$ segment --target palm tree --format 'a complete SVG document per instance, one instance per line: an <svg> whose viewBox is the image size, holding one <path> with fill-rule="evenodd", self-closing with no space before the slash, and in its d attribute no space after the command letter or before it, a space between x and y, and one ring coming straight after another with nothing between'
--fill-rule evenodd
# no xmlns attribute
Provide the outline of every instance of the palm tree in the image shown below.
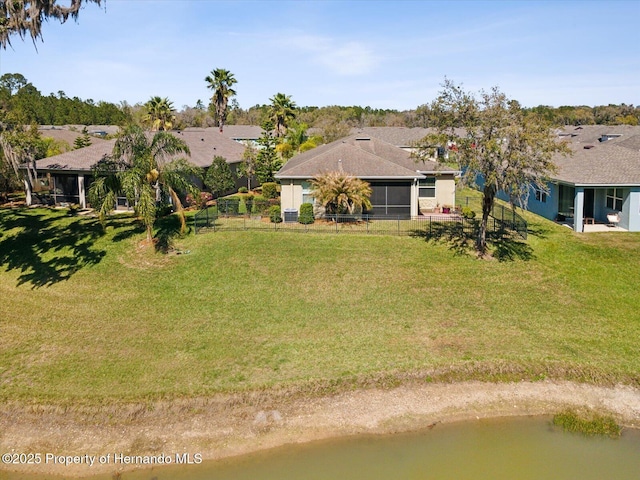
<svg viewBox="0 0 640 480"><path fill-rule="evenodd" d="M294 119L296 115L296 104L291 100L291 96L286 95L282 93L278 93L271 98L270 99L271 103L270 110L270 116L276 127L276 137L282 137L286 132L289 120Z"/></svg>
<svg viewBox="0 0 640 480"><path fill-rule="evenodd" d="M156 217L156 205L160 199L170 197L181 219L181 232L185 232L186 226L183 209L178 192L189 192L194 198L200 194L191 181L192 177L201 175L200 169L183 158L170 160L180 153L190 154L188 146L182 140L167 132L158 132L152 137L148 135L138 126L129 126L116 141L111 157L94 164L94 173L95 179L89 190L89 201L98 211L100 221L104 224L107 215L114 209L118 195L124 194L146 227L148 241L152 241L152 230Z"/></svg>
<svg viewBox="0 0 640 480"><path fill-rule="evenodd" d="M330 214L343 214L347 213L352 214L358 210L370 209L372 206L370 199L372 192L370 185L366 182L343 172L330 172L318 175L311 180L312 188L312 196L318 200L325 208L326 212Z"/></svg>
<svg viewBox="0 0 640 480"><path fill-rule="evenodd" d="M162 98L157 95L144 104L145 114L143 117L143 121L148 122L151 126L151 131L166 131L171 129L176 117L174 113L173 103L166 97Z"/></svg>
<svg viewBox="0 0 640 480"><path fill-rule="evenodd" d="M208 87L215 92L212 97L212 103L215 107L215 113L218 123L220 132L223 132L224 124L226 120L228 102L230 98L236 95L236 91L231 88L237 81L229 70L219 68L212 71L210 76L204 77Z"/></svg>

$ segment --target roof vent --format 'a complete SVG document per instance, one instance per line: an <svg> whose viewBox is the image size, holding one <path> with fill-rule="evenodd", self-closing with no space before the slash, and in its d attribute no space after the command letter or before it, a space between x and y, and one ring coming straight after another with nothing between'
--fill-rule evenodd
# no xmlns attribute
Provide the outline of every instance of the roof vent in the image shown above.
<svg viewBox="0 0 640 480"><path fill-rule="evenodd" d="M356 137L355 140L358 141L370 141L370 137Z"/></svg>
<svg viewBox="0 0 640 480"><path fill-rule="evenodd" d="M620 134L604 134L599 138L599 142L603 142L607 141L611 139L619 138L622 135Z"/></svg>
<svg viewBox="0 0 640 480"><path fill-rule="evenodd" d="M586 149L590 149L594 148L594 145L586 145L582 148Z"/></svg>

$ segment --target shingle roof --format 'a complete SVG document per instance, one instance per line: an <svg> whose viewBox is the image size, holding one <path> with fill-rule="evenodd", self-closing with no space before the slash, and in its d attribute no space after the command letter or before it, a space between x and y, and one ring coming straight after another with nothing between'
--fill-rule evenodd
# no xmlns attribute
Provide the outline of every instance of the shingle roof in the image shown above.
<svg viewBox="0 0 640 480"><path fill-rule="evenodd" d="M44 138L52 138L59 141L61 140L65 142L72 148L73 148L75 140L83 135L81 131L72 131L62 127L42 127L38 129L40 135ZM94 136L90 136L90 140L92 145L97 143L104 142L105 140Z"/></svg>
<svg viewBox="0 0 640 480"><path fill-rule="evenodd" d="M189 147L191 155L187 157L189 161L200 167L206 167L211 165L214 156L223 156L229 164L241 162L245 147L238 143L220 134L217 130L210 130L175 132L170 132L186 142ZM90 171L92 166L103 157L111 154L116 140L110 140L97 143L88 147L68 152L55 156L36 161L37 170L61 170Z"/></svg>
<svg viewBox="0 0 640 480"><path fill-rule="evenodd" d="M405 148L409 148L415 145L427 135L437 133L434 128L408 127L364 127L360 128L353 128L350 134L375 137L398 147ZM456 128L455 135L464 136L464 130L460 128Z"/></svg>
<svg viewBox="0 0 640 480"><path fill-rule="evenodd" d="M417 171L434 171L438 169L438 165L434 162L416 162L409 152L374 137L368 137L357 135L352 135L295 156L287 162L275 176L279 178L310 178L318 174L331 171L342 171L360 178L424 178L422 174Z"/></svg>
<svg viewBox="0 0 640 480"><path fill-rule="evenodd" d="M416 127L412 128L404 127L364 127L360 128L352 128L351 135L368 136L377 138L398 147L410 147L430 133L432 133L432 129Z"/></svg>
<svg viewBox="0 0 640 480"><path fill-rule="evenodd" d="M234 141L219 133L217 129L207 130L203 131L194 131L172 132L172 133L186 142L190 149L191 153L189 160L196 165L202 167L207 167L211 165L214 156L221 156L225 158L228 163L237 163L241 162L245 147L239 143Z"/></svg>
<svg viewBox="0 0 640 480"><path fill-rule="evenodd" d="M263 131L260 126L250 125L225 125L222 134L227 137L236 140L257 140L261 136Z"/></svg>
<svg viewBox="0 0 640 480"><path fill-rule="evenodd" d="M619 126L590 125L579 127L571 126L558 130L558 135L569 134L573 136L560 136L568 142L574 155L567 157L555 156L554 161L558 168L558 172L551 177L556 180L579 185L640 185L640 127L624 125ZM621 135L601 142L603 135Z"/></svg>
<svg viewBox="0 0 640 480"><path fill-rule="evenodd" d="M91 166L106 156L110 155L116 140L112 140L102 141L81 149L71 151L58 155L46 158L36 161L36 168L39 170L62 170L87 171L91 170Z"/></svg>

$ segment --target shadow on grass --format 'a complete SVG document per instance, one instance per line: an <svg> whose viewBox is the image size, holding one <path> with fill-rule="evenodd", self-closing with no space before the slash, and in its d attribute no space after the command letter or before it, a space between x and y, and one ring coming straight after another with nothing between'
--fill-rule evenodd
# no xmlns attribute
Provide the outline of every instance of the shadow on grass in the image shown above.
<svg viewBox="0 0 640 480"><path fill-rule="evenodd" d="M492 254L492 256L500 261L508 261L521 260L528 261L534 259L533 250L517 233L508 231L497 231L495 232L487 232L487 243Z"/></svg>
<svg viewBox="0 0 640 480"><path fill-rule="evenodd" d="M426 230L415 230L411 232L411 236L421 238L428 242L449 244L449 248L456 255L467 256L476 254L475 244L479 229L479 222L474 220L465 223L455 222L432 222ZM503 230L487 231L487 240L488 250L492 252L492 256L500 261L529 260L534 259L533 249L519 237L517 233Z"/></svg>
<svg viewBox="0 0 640 480"><path fill-rule="evenodd" d="M106 250L95 247L96 241L104 235L104 230L97 219L75 216L67 210L56 210L19 208L20 209L0 209L0 267L8 271L13 270L21 272L18 278L18 285L29 284L34 288L49 286L68 279L83 267L97 264L105 257ZM133 232L127 232L131 226L131 219L110 220L107 225L128 230L115 234L124 238L137 232L137 227L133 227Z"/></svg>
<svg viewBox="0 0 640 480"><path fill-rule="evenodd" d="M116 218L112 216L107 222L107 226L112 227L118 231L114 234L113 239L114 242L120 242L137 235L139 235L145 232L144 225L140 222L136 221L132 221L132 217L128 216Z"/></svg>
<svg viewBox="0 0 640 480"><path fill-rule="evenodd" d="M449 249L453 251L455 255L470 255L474 250L476 224L466 224L455 222L430 222L429 228L422 230L414 230L409 234L414 237L424 238L428 242L441 243L445 243L449 245Z"/></svg>
<svg viewBox="0 0 640 480"><path fill-rule="evenodd" d="M167 254L174 249L174 239L181 236L180 230L181 226L179 217L176 215L168 215L157 220L155 225L156 229L156 233L154 237L155 241L154 242L156 252ZM190 231L192 227L188 226L188 231Z"/></svg>
<svg viewBox="0 0 640 480"><path fill-rule="evenodd" d="M538 238L543 239L547 238L550 232L549 228L541 224L535 224L529 223L527 229L527 234L534 236Z"/></svg>
<svg viewBox="0 0 640 480"><path fill-rule="evenodd" d="M69 216L68 211L55 211L18 209L0 211L0 230L6 233L0 239L0 265L7 270L17 270L22 272L18 279L18 285L31 284L33 288L47 286L66 280L84 266L97 264L105 256L106 251L94 248L95 241L103 235L103 229L97 220Z"/></svg>

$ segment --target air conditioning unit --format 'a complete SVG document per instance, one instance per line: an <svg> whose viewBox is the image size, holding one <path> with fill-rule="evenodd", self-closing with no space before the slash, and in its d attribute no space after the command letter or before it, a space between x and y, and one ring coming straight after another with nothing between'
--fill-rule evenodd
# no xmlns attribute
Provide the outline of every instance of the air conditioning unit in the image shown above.
<svg viewBox="0 0 640 480"><path fill-rule="evenodd" d="M296 209L289 208L284 210L284 222L298 222L298 210Z"/></svg>

